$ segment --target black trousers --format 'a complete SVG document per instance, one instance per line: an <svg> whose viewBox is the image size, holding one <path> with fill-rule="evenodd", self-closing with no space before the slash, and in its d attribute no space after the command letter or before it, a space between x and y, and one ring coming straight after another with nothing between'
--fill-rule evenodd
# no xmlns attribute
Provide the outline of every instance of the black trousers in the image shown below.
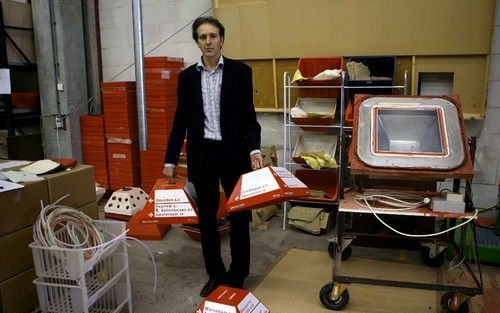
<svg viewBox="0 0 500 313"><path fill-rule="evenodd" d="M219 205L219 180L228 199L242 173L230 168L228 160L232 156L225 152L221 142L209 140L204 140L203 170L202 175L193 182L198 200L198 210L202 249L207 274L212 278L218 279L241 280L248 276L250 263L250 238L249 231L250 211L230 213L229 217L230 227L229 235L230 237L231 263L227 272L221 254L221 247L216 216Z"/></svg>

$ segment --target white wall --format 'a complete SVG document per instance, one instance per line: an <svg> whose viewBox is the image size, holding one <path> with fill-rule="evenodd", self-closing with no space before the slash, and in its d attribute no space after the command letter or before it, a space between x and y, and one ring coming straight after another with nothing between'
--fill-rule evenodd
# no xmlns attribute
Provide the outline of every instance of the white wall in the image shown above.
<svg viewBox="0 0 500 313"><path fill-rule="evenodd" d="M144 50L145 56L160 56L183 57L187 66L197 61L200 55L199 51L191 36L191 25L193 20L200 15L211 15L211 0L142 0L143 30ZM103 76L103 81L120 81L135 80L133 40L132 11L132 0L99 0L99 13L102 56Z"/></svg>
<svg viewBox="0 0 500 313"><path fill-rule="evenodd" d="M474 202L477 207L489 207L497 203L498 184L500 184L500 0L496 0L496 11L492 45L492 51L490 61L490 74L489 78L486 116L478 137L478 148L476 154L476 161L474 166L475 174L473 181ZM469 134L474 131L469 128Z"/></svg>

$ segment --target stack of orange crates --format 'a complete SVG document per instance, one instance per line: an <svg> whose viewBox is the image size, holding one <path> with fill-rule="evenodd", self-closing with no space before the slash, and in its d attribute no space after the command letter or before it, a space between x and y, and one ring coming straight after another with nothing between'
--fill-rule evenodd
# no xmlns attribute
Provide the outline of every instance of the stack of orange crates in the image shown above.
<svg viewBox="0 0 500 313"><path fill-rule="evenodd" d="M140 186L140 168L138 138L137 113L136 98L136 86L135 82L103 82L101 86L107 144L107 152L109 169L110 189L114 191L125 186Z"/></svg>
<svg viewBox="0 0 500 313"><path fill-rule="evenodd" d="M109 182L107 158L107 153L105 132L104 119L103 115L89 115L80 117L80 123L83 157L83 163L94 166L96 182L102 187L108 189L109 187Z"/></svg>
<svg viewBox="0 0 500 313"><path fill-rule="evenodd" d="M163 176L164 162L167 142L169 137L176 108L177 102L177 94L178 76L184 67L184 62L182 58L163 57L146 57L144 60L144 68L147 123L148 139L148 149L140 152L141 174L142 186L147 193L152 189L157 179Z"/></svg>

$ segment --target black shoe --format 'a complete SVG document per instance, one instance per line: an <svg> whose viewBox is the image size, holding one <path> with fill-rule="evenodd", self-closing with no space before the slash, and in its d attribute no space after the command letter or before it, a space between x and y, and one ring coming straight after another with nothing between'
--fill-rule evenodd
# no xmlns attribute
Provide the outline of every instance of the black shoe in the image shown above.
<svg viewBox="0 0 500 313"><path fill-rule="evenodd" d="M227 284L228 286L233 288L244 289L243 287L244 283L244 279L242 279L230 278L229 280L228 278Z"/></svg>
<svg viewBox="0 0 500 313"><path fill-rule="evenodd" d="M206 297L210 294L220 285L222 285L223 281L222 283L221 280L210 278L206 284L204 286L200 292L200 296L202 297Z"/></svg>

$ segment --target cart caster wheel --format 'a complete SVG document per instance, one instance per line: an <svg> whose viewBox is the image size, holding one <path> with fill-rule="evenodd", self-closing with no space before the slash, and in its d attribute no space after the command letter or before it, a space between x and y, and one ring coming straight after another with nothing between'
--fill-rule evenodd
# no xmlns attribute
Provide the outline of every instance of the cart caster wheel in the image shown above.
<svg viewBox="0 0 500 313"><path fill-rule="evenodd" d="M421 257L423 261L427 266L437 268L442 266L445 260L445 253L444 251L440 253L434 257L429 256L430 249L427 247L422 247L420 251Z"/></svg>
<svg viewBox="0 0 500 313"><path fill-rule="evenodd" d="M341 260L343 261L347 260L352 254L352 247L353 246L349 245L342 251ZM336 249L336 243L334 242L330 242L328 246L328 253L332 258Z"/></svg>
<svg viewBox="0 0 500 313"><path fill-rule="evenodd" d="M451 308L454 294L453 292L449 292L444 294L441 298L441 307L445 313L469 313L469 301L466 301L461 304L457 310L454 310Z"/></svg>
<svg viewBox="0 0 500 313"><path fill-rule="evenodd" d="M332 301L331 296L333 289L333 283L329 283L329 284L324 285L320 291L320 295L319 293L321 303L328 309L337 311L342 310L346 307L349 302L349 294L347 289L344 290L344 291L337 300L333 300Z"/></svg>

